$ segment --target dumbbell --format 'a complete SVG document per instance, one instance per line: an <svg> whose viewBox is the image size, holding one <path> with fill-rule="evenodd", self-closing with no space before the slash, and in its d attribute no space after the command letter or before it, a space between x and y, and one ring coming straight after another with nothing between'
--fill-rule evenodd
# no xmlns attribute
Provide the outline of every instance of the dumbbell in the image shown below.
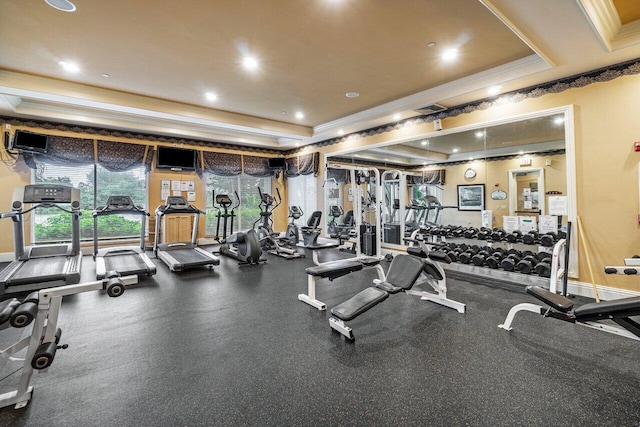
<svg viewBox="0 0 640 427"><path fill-rule="evenodd" d="M551 277L551 254L542 252L538 255L542 255L543 257L534 268L534 272L539 276L547 278Z"/></svg>
<svg viewBox="0 0 640 427"><path fill-rule="evenodd" d="M510 249L506 257L500 262L500 268L506 271L514 271L518 262L522 259L522 254L518 251L514 249Z"/></svg>
<svg viewBox="0 0 640 427"><path fill-rule="evenodd" d="M468 227L470 228L466 228L463 233L463 237L471 239L471 238L475 238L477 235L479 230L478 229L473 227Z"/></svg>
<svg viewBox="0 0 640 427"><path fill-rule="evenodd" d="M462 252L459 256L459 261L465 264L467 264L471 263L472 257L477 253L480 251L480 247L476 245L471 245L473 246L468 247L466 251Z"/></svg>
<svg viewBox="0 0 640 427"><path fill-rule="evenodd" d="M476 235L476 238L480 240L488 240L492 232L492 230L484 227L482 227L478 232Z"/></svg>
<svg viewBox="0 0 640 427"><path fill-rule="evenodd" d="M501 241L506 238L507 232L506 234L505 230L498 227L497 227L492 230L492 231L490 235L491 240L495 242L500 241Z"/></svg>
<svg viewBox="0 0 640 427"><path fill-rule="evenodd" d="M487 258L491 256L490 248L486 247L484 247L479 251L471 258L471 262L475 265L478 266L482 266L484 265Z"/></svg>
<svg viewBox="0 0 640 427"><path fill-rule="evenodd" d="M506 234L506 240L511 243L515 243L523 241L522 240L522 233L518 230L514 230L513 232L509 233Z"/></svg>
<svg viewBox="0 0 640 427"><path fill-rule="evenodd" d="M516 268L520 273L525 274L531 274L537 264L538 264L539 260L535 255L531 254L527 254L516 264Z"/></svg>
<svg viewBox="0 0 640 427"><path fill-rule="evenodd" d="M490 256L485 259L485 265L490 268L494 269L498 269L503 259L507 256L507 252L500 248L493 250Z"/></svg>
<svg viewBox="0 0 640 427"><path fill-rule="evenodd" d="M524 244L531 245L536 244L539 240L540 237L538 232L536 231L529 231L528 233L524 234L523 233L522 239Z"/></svg>
<svg viewBox="0 0 640 427"><path fill-rule="evenodd" d="M551 232L545 234L540 236L540 244L543 246L547 247L551 247L555 245L555 244L560 238L558 234Z"/></svg>

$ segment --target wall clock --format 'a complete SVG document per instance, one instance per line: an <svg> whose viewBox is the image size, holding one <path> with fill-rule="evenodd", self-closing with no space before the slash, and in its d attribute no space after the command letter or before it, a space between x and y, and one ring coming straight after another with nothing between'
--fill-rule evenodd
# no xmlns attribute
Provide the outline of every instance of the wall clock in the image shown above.
<svg viewBox="0 0 640 427"><path fill-rule="evenodd" d="M471 168L467 168L464 174L464 175L466 179L471 179L475 177L476 177L476 173L475 169Z"/></svg>

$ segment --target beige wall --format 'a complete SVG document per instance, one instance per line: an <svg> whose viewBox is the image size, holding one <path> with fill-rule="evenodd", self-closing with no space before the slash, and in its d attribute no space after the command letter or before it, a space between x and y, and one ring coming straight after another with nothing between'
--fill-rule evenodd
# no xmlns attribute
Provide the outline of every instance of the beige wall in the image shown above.
<svg viewBox="0 0 640 427"><path fill-rule="evenodd" d="M0 173L0 182L2 189L0 193L0 212L10 211L10 207L13 188L29 184L31 180L31 170L21 161L10 158L3 145L0 149L0 158L2 162ZM205 209L205 191L204 184L195 172L175 172L156 168L152 166L148 181L148 191L149 209L152 215L155 207L165 203L161 198L161 180L193 180L196 184L196 201L192 203L201 209ZM286 228L288 211L285 187L281 176L279 180L273 180L272 188L268 190L275 194L276 187L280 189L283 199L283 203L274 213L274 230L283 232ZM12 223L9 219L0 221L0 235L5 236L0 242L0 253L13 253ZM63 132L55 133L78 137L92 139L91 135ZM199 231L199 237L205 237L205 220L203 216ZM28 225L25 229L25 244L30 245L29 229ZM126 142L148 143L144 141L134 141L130 140ZM202 147L188 147L184 147L202 150ZM10 132L14 132L17 128L13 126ZM258 154L252 153L245 153L254 156ZM37 132L43 130L32 129Z"/></svg>
<svg viewBox="0 0 640 427"><path fill-rule="evenodd" d="M640 292L640 283L636 277L608 276L603 273L604 265L621 265L624 258L640 252L640 228L638 224L639 202L638 166L640 154L633 151L633 142L640 139L640 132L636 123L640 113L640 102L636 99L640 89L640 75L621 77L608 82L598 83L512 104L507 104L444 119L441 126L446 129L483 123L570 105L574 107L577 212L583 223L587 246L597 284ZM434 133L432 123L425 123L363 138L353 138L341 143L319 148L323 155L419 135ZM473 183L486 183L488 192L497 181L502 189L506 177L493 175L502 172L490 170L487 175L479 171ZM591 279L587 267L586 252L580 246L578 280L590 283ZM447 168L447 185L454 184L461 177L467 165ZM563 162L552 163L548 175L562 172ZM447 194L444 204L456 204ZM546 182L547 190L552 190L553 182Z"/></svg>
<svg viewBox="0 0 640 427"><path fill-rule="evenodd" d="M445 130L568 105L574 106L576 149L577 211L583 222L590 259L594 269L596 283L640 292L640 284L636 277L606 276L602 271L603 265L620 265L624 258L640 252L638 166L640 154L633 151L633 142L640 139L637 120L640 115L640 102L636 99L640 89L640 75L620 77L612 81L594 84L512 104L508 104L444 119L441 124ZM341 143L317 148L323 162L326 154L356 147L362 147L411 136L432 133L434 128L430 122L364 138L353 138ZM3 164L0 174L3 190L0 196L0 206L8 207L10 196L6 190L28 182L28 175L24 170L15 171ZM485 174L479 172L473 183L485 182L487 195L497 181L506 192L506 179L501 171L492 169ZM0 252L12 252L10 220L0 221L0 232L5 238L0 243ZM579 281L590 282L585 251L579 250ZM463 175L465 164L447 171L447 185L453 185ZM150 181L151 196L158 193L159 175L153 172ZM282 230L286 221L286 208L276 214L277 228ZM322 169L318 181L319 189L324 177ZM561 167L562 162L556 162L550 168ZM322 206L322 192L319 192L319 206ZM546 189L554 189L549 181ZM487 207L494 206L488 199Z"/></svg>

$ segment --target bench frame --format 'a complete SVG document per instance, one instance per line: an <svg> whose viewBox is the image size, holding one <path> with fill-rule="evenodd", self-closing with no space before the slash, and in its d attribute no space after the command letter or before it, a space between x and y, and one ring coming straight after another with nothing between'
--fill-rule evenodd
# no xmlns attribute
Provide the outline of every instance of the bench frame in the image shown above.
<svg viewBox="0 0 640 427"><path fill-rule="evenodd" d="M324 278L316 276L307 273L307 294L298 294L298 299L301 301L306 303L319 310L326 310L326 304L316 298L316 282ZM312 248L313 261L315 265L331 266L331 264L349 260L357 261L359 257L326 262L322 263L319 261L318 252L323 249L328 249L337 247L337 245L329 244ZM378 264L371 266L363 266L363 268L357 271L371 268L375 268L378 275L379 280L385 281L386 277L384 270L380 264ZM365 258L373 258L371 257L362 257Z"/></svg>

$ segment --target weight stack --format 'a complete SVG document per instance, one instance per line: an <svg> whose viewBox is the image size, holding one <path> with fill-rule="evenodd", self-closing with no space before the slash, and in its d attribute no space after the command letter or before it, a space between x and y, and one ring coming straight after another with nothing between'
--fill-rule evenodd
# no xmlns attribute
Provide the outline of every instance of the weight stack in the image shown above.
<svg viewBox="0 0 640 427"><path fill-rule="evenodd" d="M364 255L371 256L376 256L376 241L375 243L376 227L372 226L360 225L360 243L361 251Z"/></svg>

